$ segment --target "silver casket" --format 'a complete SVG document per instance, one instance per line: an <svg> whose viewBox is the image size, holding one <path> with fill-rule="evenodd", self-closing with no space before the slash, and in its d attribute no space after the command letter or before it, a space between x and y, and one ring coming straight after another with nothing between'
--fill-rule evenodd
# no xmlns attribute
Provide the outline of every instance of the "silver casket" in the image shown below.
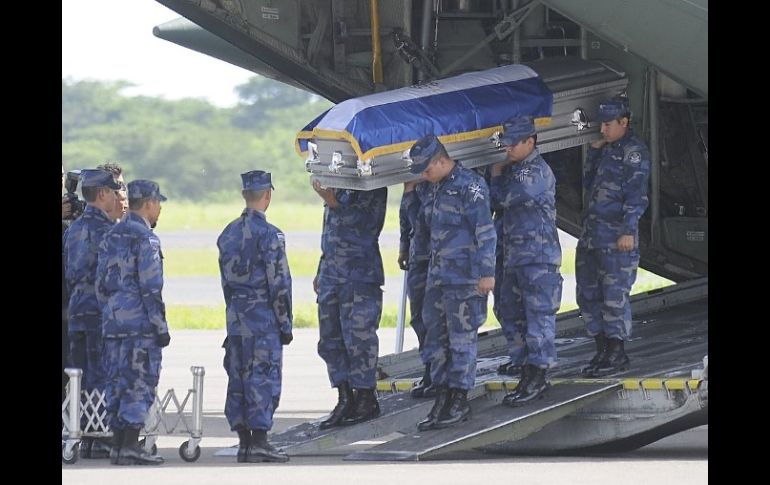
<svg viewBox="0 0 770 485"><path fill-rule="evenodd" d="M530 115L535 118L540 153L545 153L588 143L600 138L600 123L594 121L600 100L625 92L628 81L624 73L606 61L561 57L550 58L521 65L509 65L347 100L334 106L311 122L296 136L295 149L305 160L306 170L324 186L360 190L368 190L417 179L409 170L408 150L417 139L432 133L439 137L453 159L470 168L503 161L505 154L497 141L504 121L515 116Z"/></svg>

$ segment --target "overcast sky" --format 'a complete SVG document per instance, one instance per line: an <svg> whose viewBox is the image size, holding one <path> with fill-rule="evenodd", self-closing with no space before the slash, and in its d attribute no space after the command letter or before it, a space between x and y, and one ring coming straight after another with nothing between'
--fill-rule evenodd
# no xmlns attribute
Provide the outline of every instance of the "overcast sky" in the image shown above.
<svg viewBox="0 0 770 485"><path fill-rule="evenodd" d="M123 92L127 94L142 94L174 99L186 97L199 97L221 106L232 106L238 100L233 90L236 85L244 83L254 73L155 37L151 32L154 26L179 17L179 15L154 0L62 0L62 77L75 79L124 80L133 82L137 87Z"/></svg>

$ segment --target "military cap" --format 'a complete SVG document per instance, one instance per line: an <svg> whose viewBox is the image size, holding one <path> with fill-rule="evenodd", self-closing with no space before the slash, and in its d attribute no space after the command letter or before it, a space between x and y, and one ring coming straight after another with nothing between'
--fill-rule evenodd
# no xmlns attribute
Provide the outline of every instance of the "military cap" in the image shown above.
<svg viewBox="0 0 770 485"><path fill-rule="evenodd" d="M409 152L409 158L413 161L409 168L411 173L418 174L423 172L434 156L435 156L440 152L443 147L443 145L436 136L431 134L423 137L416 141Z"/></svg>
<svg viewBox="0 0 770 485"><path fill-rule="evenodd" d="M259 191L265 190L269 188L274 189L271 179L271 173L260 170L253 170L248 172L241 174L242 182L244 190Z"/></svg>
<svg viewBox="0 0 770 485"><path fill-rule="evenodd" d="M620 96L617 96L601 101L599 105L597 120L600 122L607 122L621 118L621 117L630 115L630 110L627 98Z"/></svg>
<svg viewBox="0 0 770 485"><path fill-rule="evenodd" d="M504 146L508 146L515 145L531 136L536 134L533 118L527 115L511 118L503 124L503 134L500 138L500 143Z"/></svg>
<svg viewBox="0 0 770 485"><path fill-rule="evenodd" d="M134 180L128 183L128 199L154 198L160 201L167 201L166 197L160 193L159 186L157 183L152 181L139 179L140 180Z"/></svg>
<svg viewBox="0 0 770 485"><path fill-rule="evenodd" d="M81 188L96 187L106 187L115 190L121 189L121 185L116 181L111 173L107 171L99 169L83 169L80 173Z"/></svg>

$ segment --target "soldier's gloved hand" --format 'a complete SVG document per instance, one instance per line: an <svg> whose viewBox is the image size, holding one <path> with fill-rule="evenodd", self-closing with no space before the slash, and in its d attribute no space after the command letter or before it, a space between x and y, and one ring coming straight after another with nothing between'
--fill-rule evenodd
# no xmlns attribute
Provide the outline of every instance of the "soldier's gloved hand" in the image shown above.
<svg viewBox="0 0 770 485"><path fill-rule="evenodd" d="M398 258L398 264L401 270L407 270L408 268L408 253L404 252L400 252Z"/></svg>
<svg viewBox="0 0 770 485"><path fill-rule="evenodd" d="M165 347L169 345L171 339L170 334L166 332L167 333L162 333L157 335L156 338L156 342L161 348Z"/></svg>
<svg viewBox="0 0 770 485"><path fill-rule="evenodd" d="M293 335L290 331L289 333L281 333L280 336L280 341L282 345L289 345L293 340Z"/></svg>

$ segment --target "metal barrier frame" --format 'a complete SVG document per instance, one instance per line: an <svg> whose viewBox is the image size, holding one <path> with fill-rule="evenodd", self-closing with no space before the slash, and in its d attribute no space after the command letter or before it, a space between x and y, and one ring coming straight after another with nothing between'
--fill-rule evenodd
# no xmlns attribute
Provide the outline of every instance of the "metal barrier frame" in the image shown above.
<svg viewBox="0 0 770 485"><path fill-rule="evenodd" d="M183 425L182 433L190 433L190 440L183 442L179 449L180 457L185 461L194 463L200 456L199 444L203 435L202 417L203 399L203 384L206 368L194 365L190 369L193 376L193 386L180 402L173 388L166 391L161 399L156 392L155 401L149 411L142 433L145 437L142 441L144 449L154 454L157 450L156 441L162 424L165 435L174 433L179 425ZM66 368L65 372L69 377L67 394L62 404L62 462L69 464L75 463L79 457L79 445L85 437L97 438L113 436L106 422L105 397L103 391L95 389L90 392L81 389L81 384L83 371L78 368ZM191 402L191 424L184 413L187 403ZM87 419L83 430L80 423L83 417ZM81 399L72 399L72 396L81 396ZM169 412L169 406L174 406Z"/></svg>

